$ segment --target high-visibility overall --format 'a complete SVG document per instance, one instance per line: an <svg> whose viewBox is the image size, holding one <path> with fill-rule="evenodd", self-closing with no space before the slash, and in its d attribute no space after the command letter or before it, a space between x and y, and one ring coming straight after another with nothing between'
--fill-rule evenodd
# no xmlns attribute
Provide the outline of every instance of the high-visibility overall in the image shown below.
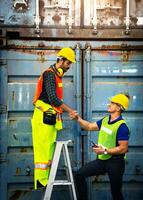
<svg viewBox="0 0 143 200"><path fill-rule="evenodd" d="M33 116L31 121L32 123L32 132L33 140L34 160L34 188L37 189L37 181L39 181L43 186L47 185L50 170L51 162L52 160L55 147L55 143L57 135L57 130L58 130L62 129L61 112L62 112L60 108L56 108L38 99L42 90L43 79L42 75L39 79L35 95L34 99L34 103L35 107ZM48 110L50 108L54 108L53 112L57 111L57 115L56 124L54 125L43 124L43 112ZM62 99L62 79L57 77L57 75L55 75L56 85L56 93L59 98Z"/></svg>

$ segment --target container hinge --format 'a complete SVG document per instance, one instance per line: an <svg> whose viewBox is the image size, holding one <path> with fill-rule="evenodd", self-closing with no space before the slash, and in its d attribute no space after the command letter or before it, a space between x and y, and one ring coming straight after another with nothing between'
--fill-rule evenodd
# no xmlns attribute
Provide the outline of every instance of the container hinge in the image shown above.
<svg viewBox="0 0 143 200"><path fill-rule="evenodd" d="M4 105L0 104L0 114L3 114L7 112L7 105Z"/></svg>

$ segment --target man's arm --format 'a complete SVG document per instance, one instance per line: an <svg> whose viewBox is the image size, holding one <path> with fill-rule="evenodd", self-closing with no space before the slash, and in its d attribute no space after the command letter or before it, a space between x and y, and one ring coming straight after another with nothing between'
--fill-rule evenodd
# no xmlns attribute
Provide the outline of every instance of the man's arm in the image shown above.
<svg viewBox="0 0 143 200"><path fill-rule="evenodd" d="M83 129L88 131L99 130L97 123L95 122L91 123L93 122L89 122L83 119L79 116L78 117L78 113L74 112L73 111L70 115L71 118L77 120L77 121Z"/></svg>
<svg viewBox="0 0 143 200"><path fill-rule="evenodd" d="M66 105L63 101L59 99L56 93L56 89L55 76L53 72L45 72L44 75L44 81L45 87L47 94L50 104L55 106L60 107L65 111L69 113L71 112L75 112L74 111L70 106Z"/></svg>
<svg viewBox="0 0 143 200"><path fill-rule="evenodd" d="M59 99L56 93L56 89L55 74L53 72L49 72L45 71L43 75L44 77L44 84L46 92L46 94L48 98L49 104L53 105L53 106L57 107L61 106L63 102L61 101L63 100Z"/></svg>
<svg viewBox="0 0 143 200"><path fill-rule="evenodd" d="M118 146L114 148L110 149L109 148L109 153L113 155L116 154L125 154L127 152L128 148L129 131L129 130L126 124L121 124L118 130L117 136Z"/></svg>
<svg viewBox="0 0 143 200"><path fill-rule="evenodd" d="M106 151L108 152L108 153L112 155L125 154L127 152L128 148L128 141L118 141L119 146L112 148Z"/></svg>
<svg viewBox="0 0 143 200"><path fill-rule="evenodd" d="M125 154L127 152L128 148L128 141L124 140L126 141L118 141L118 145L120 145L113 148L107 149L106 150L106 151L108 154L115 155ZM100 146L96 148L93 147L94 152L98 154L103 154L105 150L105 148L101 146Z"/></svg>
<svg viewBox="0 0 143 200"><path fill-rule="evenodd" d="M75 110L74 110L69 106L64 103L60 106L64 111L65 111L69 113L76 112Z"/></svg>

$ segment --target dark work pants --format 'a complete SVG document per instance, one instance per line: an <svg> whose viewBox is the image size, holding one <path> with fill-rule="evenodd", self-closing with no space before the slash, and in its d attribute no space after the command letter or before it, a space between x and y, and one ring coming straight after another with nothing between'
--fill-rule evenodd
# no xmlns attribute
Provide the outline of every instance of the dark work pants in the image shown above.
<svg viewBox="0 0 143 200"><path fill-rule="evenodd" d="M122 180L125 167L125 162L123 157L122 157L115 156L107 160L101 160L97 159L93 161L90 162L83 167L77 171L75 173L75 183L77 191L78 200L88 200L87 193L87 187L86 178L88 177L95 176L107 173L109 177L111 187L111 191L113 199L114 200L123 200L123 196L121 191L122 185Z"/></svg>

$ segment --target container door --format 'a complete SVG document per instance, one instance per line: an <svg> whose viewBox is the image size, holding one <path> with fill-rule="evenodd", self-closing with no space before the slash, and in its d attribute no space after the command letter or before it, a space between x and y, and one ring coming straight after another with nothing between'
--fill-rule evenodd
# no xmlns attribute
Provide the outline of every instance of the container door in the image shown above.
<svg viewBox="0 0 143 200"><path fill-rule="evenodd" d="M143 125L142 121L143 119L143 97L142 93L143 89L143 49L140 48L142 44L132 42L133 47L127 48L129 44L127 43L125 46L119 42L104 42L104 47L102 42L92 43L85 51L84 70L84 80L85 90L84 95L85 107L84 118L90 121L97 121L107 114L107 110L108 98L120 92L127 92L131 95L129 110L122 114L127 123L131 131L129 142L129 151L127 155L126 165L126 169L124 177L123 190L125 199L129 200L142 200L141 196L143 195L143 156L142 158L143 150L143 133L142 135ZM90 188L90 194L89 192L90 199L110 199L110 188L109 181L107 176L100 176L98 177L92 177L89 188ZM90 132L84 133L85 149L84 147L85 157L85 163L89 161L93 160L97 157L94 152L93 154L90 142L91 140L97 143L98 133L97 131Z"/></svg>
<svg viewBox="0 0 143 200"><path fill-rule="evenodd" d="M33 109L32 101L35 90L36 83L40 74L56 61L56 53L60 50L53 47L50 49L35 49L32 47L26 47L19 48L23 41L15 41L15 48L4 51L2 51L1 58L2 59L1 66L1 99L1 124L2 130L0 134L1 142L1 147L0 151L1 155L0 159L1 181L0 179L1 187L1 200L5 200L9 199L14 200L18 199L23 200L32 199L37 200L41 199L43 195L43 191L33 191L33 148L32 143L31 120ZM73 108L80 110L81 87L79 79L80 66L80 52L79 48L75 48L77 61L65 75L63 79L64 89L64 101ZM77 125L75 122L70 120L67 113L63 113L63 118L64 122L63 127L63 131L58 132L58 140L73 140L73 143L69 147L70 156L72 165L73 168L77 168L81 160L79 150L79 133ZM64 186L62 196L59 189L53 195L60 197L57 199L62 199L64 193L66 199L70 193L66 186ZM61 164L59 173L62 177L65 173L65 167ZM35 45L38 46L38 45L35 41Z"/></svg>

